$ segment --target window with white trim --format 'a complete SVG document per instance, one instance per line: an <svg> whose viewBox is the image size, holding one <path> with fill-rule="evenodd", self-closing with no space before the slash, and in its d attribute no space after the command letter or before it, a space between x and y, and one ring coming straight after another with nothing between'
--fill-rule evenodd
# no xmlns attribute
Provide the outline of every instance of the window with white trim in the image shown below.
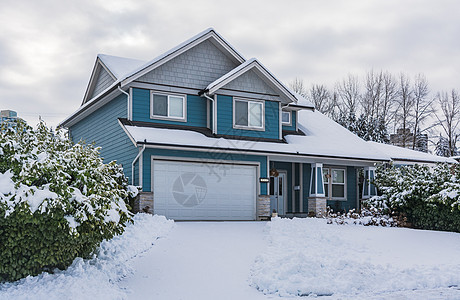
<svg viewBox="0 0 460 300"><path fill-rule="evenodd" d="M285 125L291 125L291 112L287 111L283 111L282 114L282 124Z"/></svg>
<svg viewBox="0 0 460 300"><path fill-rule="evenodd" d="M235 128L248 129L264 129L264 101L256 101L246 100L234 99L233 116L233 124Z"/></svg>
<svg viewBox="0 0 460 300"><path fill-rule="evenodd" d="M173 95L151 92L151 118L164 119L170 119L182 121L185 121L186 117L186 100L185 96L179 95Z"/></svg>
<svg viewBox="0 0 460 300"><path fill-rule="evenodd" d="M346 169L327 167L323 167L323 174L324 178L323 178L325 194L326 198L334 200L346 200Z"/></svg>

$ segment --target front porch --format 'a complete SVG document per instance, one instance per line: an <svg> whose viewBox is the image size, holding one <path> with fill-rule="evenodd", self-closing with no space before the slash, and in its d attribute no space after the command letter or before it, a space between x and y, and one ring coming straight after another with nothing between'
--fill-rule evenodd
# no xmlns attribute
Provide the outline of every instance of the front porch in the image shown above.
<svg viewBox="0 0 460 300"><path fill-rule="evenodd" d="M368 184L374 177L375 169L372 164L359 162L354 164L336 161L312 162L289 162L269 159L269 185L268 192L270 200L270 212L277 212L279 216L292 218L296 217L319 216L324 215L327 205L335 211L348 211L352 209L360 210L362 199L376 194L374 186Z"/></svg>

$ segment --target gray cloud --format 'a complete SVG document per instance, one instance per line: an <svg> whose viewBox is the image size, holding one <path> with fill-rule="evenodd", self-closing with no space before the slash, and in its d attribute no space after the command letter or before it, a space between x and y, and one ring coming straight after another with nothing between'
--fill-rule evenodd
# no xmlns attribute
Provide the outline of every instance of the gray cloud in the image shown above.
<svg viewBox="0 0 460 300"><path fill-rule="evenodd" d="M302 78L308 83L324 83L330 86L350 72L359 75L372 68L388 70L395 73L403 71L412 75L421 72L427 76L433 90L459 88L460 69L459 38L460 2L454 0L428 1L365 0L359 1L321 0L305 1L295 0L271 2L259 0L253 1L235 1L223 3L205 0L189 1L142 1L132 2L117 0L108 2L101 0L63 1L52 0L36 1L11 1L7 0L0 13L0 109L14 109L33 124L40 113L53 127L80 105L97 52L149 60L208 27L214 27L247 58L256 57L283 81L288 82L297 77Z"/></svg>

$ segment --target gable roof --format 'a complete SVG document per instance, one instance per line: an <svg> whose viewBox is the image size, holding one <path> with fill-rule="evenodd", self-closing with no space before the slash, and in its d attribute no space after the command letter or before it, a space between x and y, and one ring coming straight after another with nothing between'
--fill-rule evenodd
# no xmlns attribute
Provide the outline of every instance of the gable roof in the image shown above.
<svg viewBox="0 0 460 300"><path fill-rule="evenodd" d="M209 40L219 48L226 53L237 63L242 63L246 60L238 51L219 34L212 28L209 28L189 39L175 47L148 62L138 68L131 71L130 73L126 74L122 80L122 86L127 84L139 77L147 73L165 63L204 41Z"/></svg>
<svg viewBox="0 0 460 300"><path fill-rule="evenodd" d="M301 101L303 106L314 109L314 106L307 100L302 97L298 97L299 95L293 92L288 88L280 81L264 66L255 58L251 58L245 62L235 68L214 81L207 86L206 91L211 95L240 76L251 70L253 70L268 84L273 88L278 91L285 96L295 104Z"/></svg>
<svg viewBox="0 0 460 300"><path fill-rule="evenodd" d="M91 98L91 92L94 88L95 81L101 68L104 68L112 77L115 80L111 87L117 85L124 86L136 79L158 67L206 40L209 40L232 59L239 64L244 62L245 58L229 43L219 34L213 28L209 28L162 54L147 62L135 59L126 58L102 54L98 54L88 86L83 99L82 105L98 97L103 93L98 94Z"/></svg>
<svg viewBox="0 0 460 300"><path fill-rule="evenodd" d="M119 79L133 70L138 68L146 63L146 61L135 59L115 56L103 54L98 54L97 56L104 65L116 79Z"/></svg>
<svg viewBox="0 0 460 300"><path fill-rule="evenodd" d="M112 84L122 77L124 75L136 68L146 63L144 61L133 59L114 56L102 54L98 54L96 59L90 79L86 90L83 99L82 105L89 101L92 97L96 88L97 82L98 77L100 73L105 71L109 74L113 81L110 83Z"/></svg>
<svg viewBox="0 0 460 300"><path fill-rule="evenodd" d="M135 59L125 58L101 54L97 56L89 83L85 92L81 106L73 113L57 126L66 126L78 116L87 111L89 107L94 106L94 102L98 101L111 93L116 92L117 88L125 86L134 80L167 62L204 41L209 40L221 50L227 54L230 58L239 64L244 62L245 58L229 43L219 34L213 28L209 28L185 41L177 46L147 62ZM112 84L98 94L91 97L98 74L102 68L106 70L114 80Z"/></svg>

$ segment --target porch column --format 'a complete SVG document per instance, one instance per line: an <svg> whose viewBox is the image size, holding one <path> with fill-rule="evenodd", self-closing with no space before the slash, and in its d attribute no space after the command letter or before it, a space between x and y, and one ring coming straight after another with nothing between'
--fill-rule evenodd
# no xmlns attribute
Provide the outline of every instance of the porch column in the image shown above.
<svg viewBox="0 0 460 300"><path fill-rule="evenodd" d="M364 176L363 191L362 196L363 194L363 199L368 199L372 197L377 195L377 190L374 184L373 183L375 176L375 167L364 167Z"/></svg>
<svg viewBox="0 0 460 300"><path fill-rule="evenodd" d="M319 217L325 214L326 208L326 201L324 189L323 178L323 163L311 163L311 175L310 192L310 196L308 199L308 209L309 215L313 215Z"/></svg>

